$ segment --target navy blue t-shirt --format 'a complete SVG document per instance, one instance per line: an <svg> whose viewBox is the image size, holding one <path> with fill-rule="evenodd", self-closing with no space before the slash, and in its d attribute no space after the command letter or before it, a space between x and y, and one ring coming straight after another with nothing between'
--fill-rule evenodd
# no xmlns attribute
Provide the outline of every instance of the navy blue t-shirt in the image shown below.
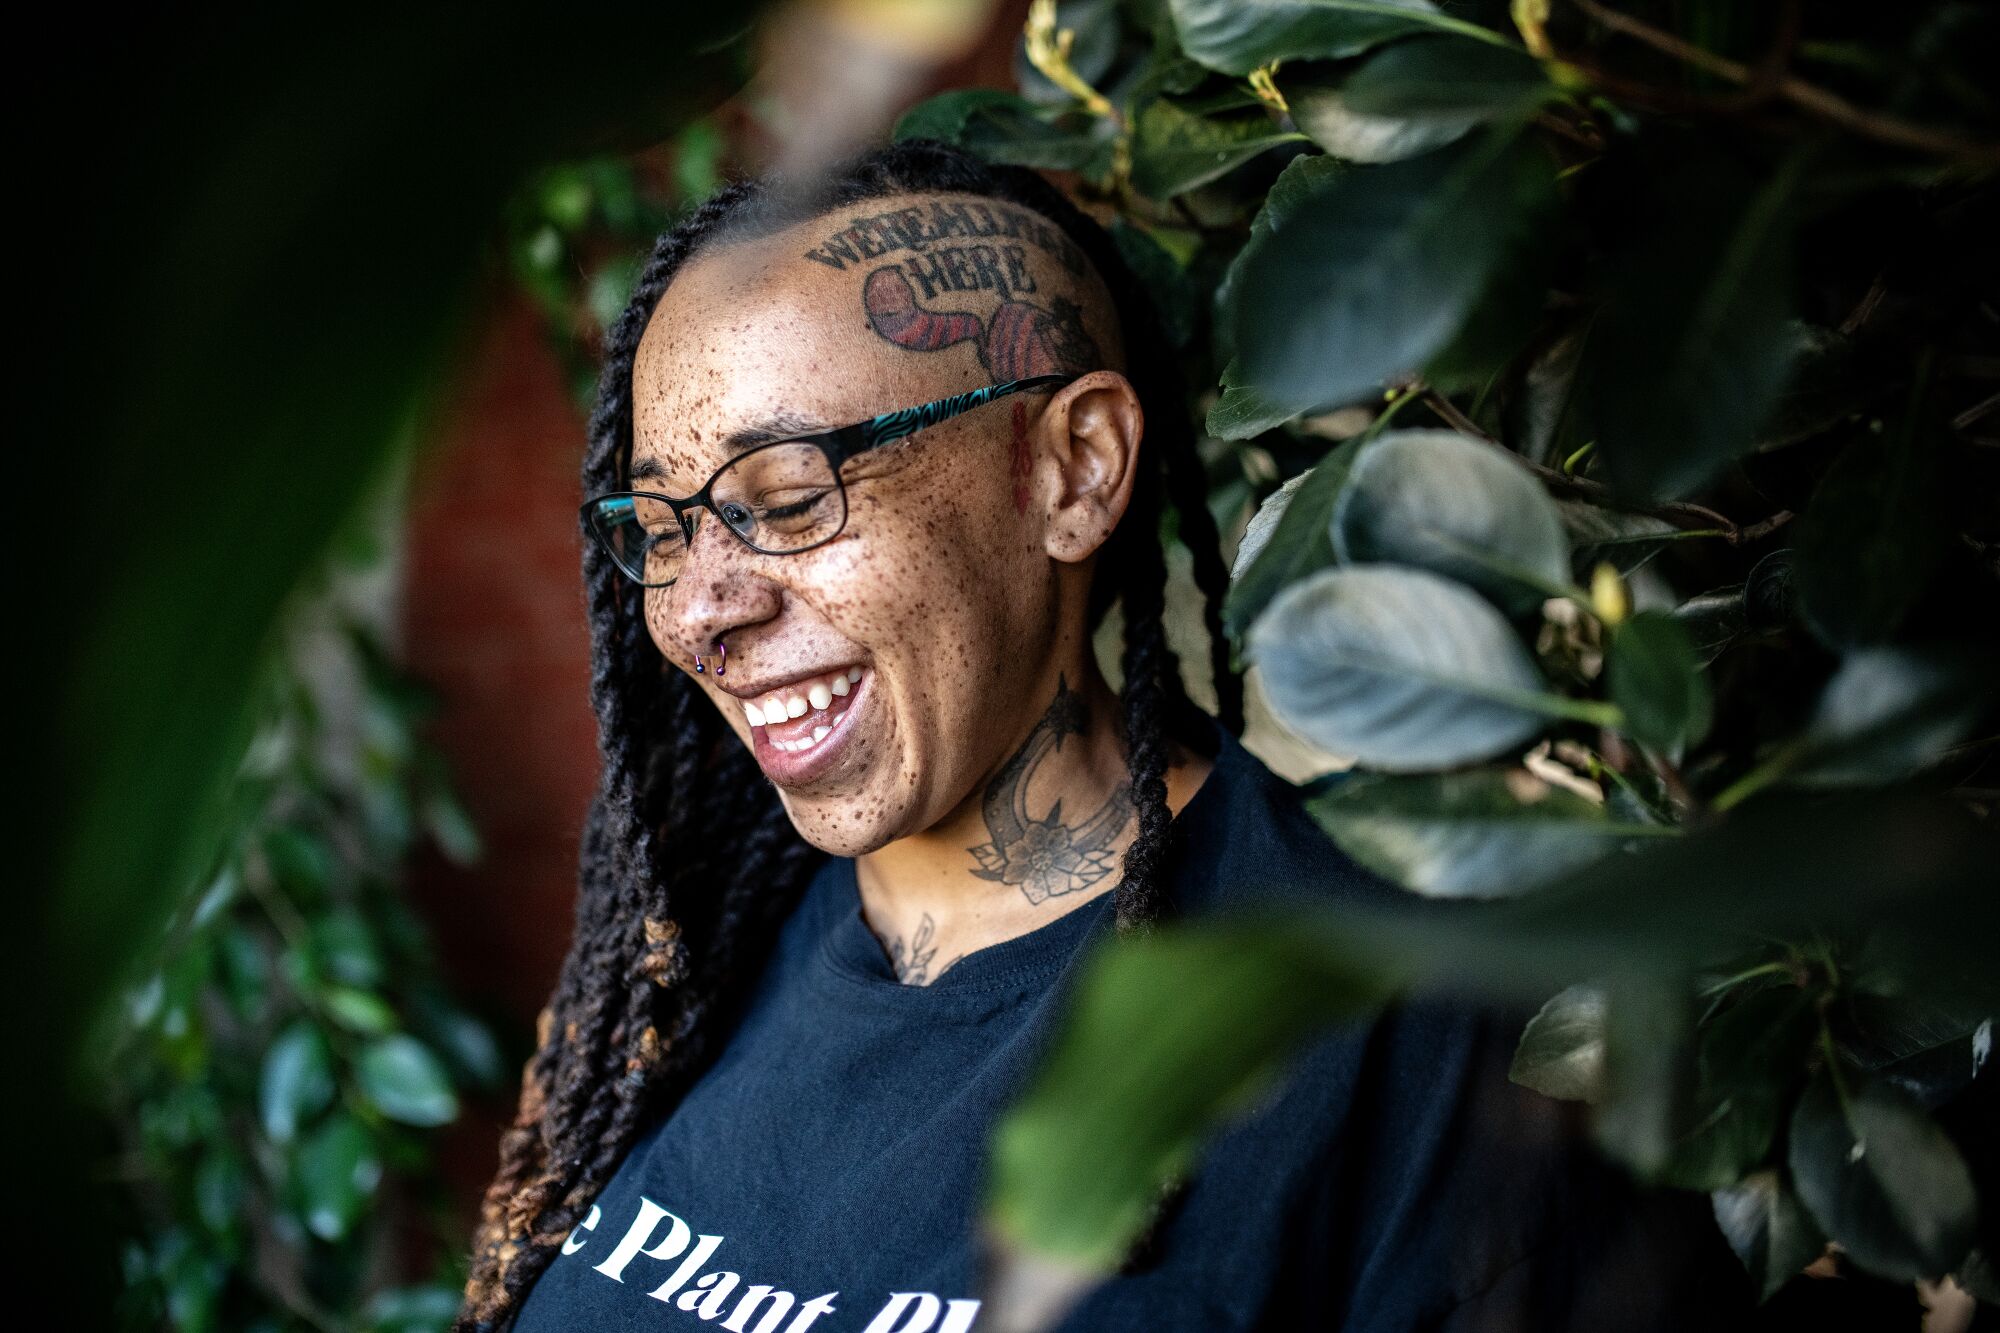
<svg viewBox="0 0 2000 1333"><path fill-rule="evenodd" d="M928 986L901 985L862 917L853 861L830 859L787 919L734 1034L681 1102L640 1140L525 1301L517 1331L726 1329L748 1333L973 1333L987 1325L975 1295L976 1219L989 1131L1044 1051L1086 948L1113 932L1109 891L1032 932L964 956ZM1521 1019L1443 1003L1407 1003L1331 1030L1305 1049L1275 1091L1208 1142L1185 1194L1166 1218L1153 1263L1098 1286L1065 1316L1061 1333L1209 1333L1216 1330L1638 1330L1728 1327L1747 1289L1698 1196L1633 1195L1579 1143L1570 1109L1508 1083L1504 1074ZM1408 899L1341 853L1301 812L1296 791L1220 732L1216 767L1176 820L1179 848L1167 888L1183 914L1198 917L1264 901Z"/></svg>

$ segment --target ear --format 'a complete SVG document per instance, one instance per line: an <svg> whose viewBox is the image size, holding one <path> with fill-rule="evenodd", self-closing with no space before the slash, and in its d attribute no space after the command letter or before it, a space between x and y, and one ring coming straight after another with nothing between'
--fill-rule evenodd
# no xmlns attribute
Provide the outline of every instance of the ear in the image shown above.
<svg viewBox="0 0 2000 1333"><path fill-rule="evenodd" d="M1035 429L1042 473L1056 481L1043 492L1048 496L1044 541L1049 556L1072 564L1089 558L1110 537L1129 505L1137 472L1144 422L1142 406L1130 382L1119 372L1099 369L1066 386L1050 400Z"/></svg>

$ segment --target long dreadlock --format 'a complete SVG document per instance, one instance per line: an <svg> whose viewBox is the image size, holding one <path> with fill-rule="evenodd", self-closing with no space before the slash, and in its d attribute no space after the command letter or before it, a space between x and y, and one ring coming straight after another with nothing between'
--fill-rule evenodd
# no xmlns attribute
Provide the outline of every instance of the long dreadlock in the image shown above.
<svg viewBox="0 0 2000 1333"><path fill-rule="evenodd" d="M651 1118L679 1100L728 1026L755 968L822 857L796 831L748 754L693 684L663 661L644 624L642 590L618 573L594 542L582 545L592 650L591 698L597 716L602 775L584 826L574 936L553 996L541 1015L516 1117L501 1139L499 1169L483 1201L458 1333L492 1333L511 1324L523 1298ZM1227 583L1178 367L1147 297L1106 232L1033 171L986 164L949 145L916 139L864 153L796 196L775 180L731 183L657 240L626 307L609 334L582 474L585 495L623 486L632 443L632 364L645 327L681 265L725 230L766 231L868 200L906 193L965 192L1028 208L1056 224L1085 254L1107 285L1126 345L1128 371L1148 422L1145 447L1162 465L1141 470L1127 515L1101 553L1090 604L1093 623L1115 600L1123 610L1123 718L1138 826L1113 897L1118 931L1142 933L1170 907L1160 897L1170 826L1166 778L1170 740L1194 715L1162 623L1166 569L1160 539L1163 497L1170 497L1203 594L1220 722L1240 731L1242 696L1221 631L1220 602ZM1153 1259L1158 1225L1178 1191L1166 1193L1127 1270Z"/></svg>

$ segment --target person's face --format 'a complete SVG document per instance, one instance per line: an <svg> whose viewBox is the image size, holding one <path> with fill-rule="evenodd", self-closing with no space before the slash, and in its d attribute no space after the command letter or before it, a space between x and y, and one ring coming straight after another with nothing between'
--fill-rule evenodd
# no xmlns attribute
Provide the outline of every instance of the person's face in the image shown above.
<svg viewBox="0 0 2000 1333"><path fill-rule="evenodd" d="M667 660L692 676L755 755L803 836L832 853L855 856L937 823L992 771L1047 704L1043 679L1052 652L1081 638L1090 555L1122 514L1140 425L1136 401L1122 375L1103 372L1060 392L1014 394L855 457L841 469L849 510L844 530L825 546L785 556L757 553L705 511L676 583L646 591L647 629ZM836 426L1027 374L1097 371L1122 356L1096 279L1070 272L1053 227L1022 211L957 196L876 200L756 241L710 247L681 269L654 313L635 357L632 488L688 497L751 442ZM718 639L727 646L727 675L693 674L696 653L712 664ZM854 221L912 209L899 223L849 232Z"/></svg>

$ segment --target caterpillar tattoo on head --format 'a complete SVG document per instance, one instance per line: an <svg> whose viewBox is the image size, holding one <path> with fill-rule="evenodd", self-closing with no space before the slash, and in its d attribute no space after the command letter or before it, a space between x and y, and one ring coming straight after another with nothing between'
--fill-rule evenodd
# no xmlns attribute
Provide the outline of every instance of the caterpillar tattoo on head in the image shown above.
<svg viewBox="0 0 2000 1333"><path fill-rule="evenodd" d="M864 283L863 302L873 328L881 337L913 351L936 351L971 339L982 364L996 379L1005 381L1046 374L1083 373L1098 366L1098 350L1083 326L1081 307L1064 297L1053 298L1049 311L1020 300L1003 300L988 322L967 311L934 311L921 305L908 278L896 265L875 269Z"/></svg>

